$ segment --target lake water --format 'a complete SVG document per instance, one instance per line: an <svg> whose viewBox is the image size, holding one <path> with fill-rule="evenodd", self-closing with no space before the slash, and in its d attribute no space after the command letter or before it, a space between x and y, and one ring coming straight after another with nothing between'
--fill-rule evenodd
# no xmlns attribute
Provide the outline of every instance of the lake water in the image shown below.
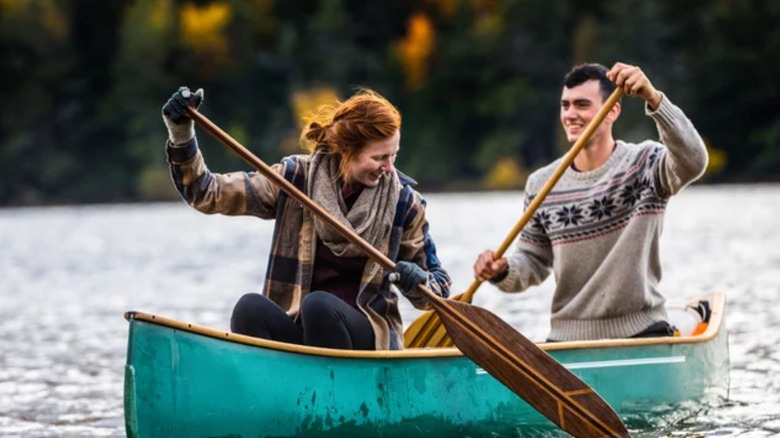
<svg viewBox="0 0 780 438"><path fill-rule="evenodd" d="M138 310L226 330L233 303L243 293L258 290L263 278L273 223L254 219L201 215L182 203L0 209L0 437L46 437L124 436L122 397L127 331L124 311ZM780 185L749 186L693 186L670 201L662 245L664 277L661 287L671 302L683 302L708 292L719 291L727 293L727 326L730 332L731 382L730 401L694 416L648 430L635 431L637 436L677 436L759 437L780 435L780 303ZM484 249L497 247L521 215L521 193L428 194L431 231L437 243L440 256L454 279L454 292L462 291L470 284L472 259ZM484 284L473 301L507 320L531 339L543 339L547 334L552 278L524 294L505 295ZM401 309L407 323L418 314L407 305Z"/></svg>

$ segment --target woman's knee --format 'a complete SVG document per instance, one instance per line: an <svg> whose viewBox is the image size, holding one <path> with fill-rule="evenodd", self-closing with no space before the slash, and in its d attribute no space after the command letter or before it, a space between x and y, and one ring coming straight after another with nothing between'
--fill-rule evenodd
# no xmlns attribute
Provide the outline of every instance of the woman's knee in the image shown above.
<svg viewBox="0 0 780 438"><path fill-rule="evenodd" d="M267 298L257 293L248 293L240 297L234 307L231 319L240 321L244 319L251 319L257 315L263 314L265 310L270 302Z"/></svg>
<svg viewBox="0 0 780 438"><path fill-rule="evenodd" d="M324 316L335 317L338 313L337 311L339 298L325 291L312 291L304 297L301 303L301 312L304 318L307 316L314 316L319 317Z"/></svg>
<svg viewBox="0 0 780 438"><path fill-rule="evenodd" d="M257 293L247 293L239 298L234 307L237 308L248 309L259 308L263 307L267 299L261 295Z"/></svg>

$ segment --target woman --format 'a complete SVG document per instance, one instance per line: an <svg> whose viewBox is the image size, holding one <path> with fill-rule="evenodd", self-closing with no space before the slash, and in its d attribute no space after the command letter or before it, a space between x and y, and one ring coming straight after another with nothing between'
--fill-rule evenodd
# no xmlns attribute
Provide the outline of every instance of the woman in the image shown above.
<svg viewBox="0 0 780 438"><path fill-rule="evenodd" d="M397 109L377 93L365 89L337 106L322 106L313 113L301 132L301 142L310 154L287 157L272 167L327 210L330 214L397 263L396 275L390 276L334 230L314 216L258 172L218 174L209 171L197 146L193 123L184 112L188 104L198 106L203 100L202 89L194 93L182 86L163 107L163 117L169 132L167 153L175 186L187 203L201 212L231 215L247 215L276 220L263 294L250 293L241 297L233 310L230 329L234 332L278 341L330 348L371 350L403 348L403 329L396 296L387 277L393 277L396 286L418 309L429 309L429 302L417 293L417 284L426 284L435 294L449 296L450 279L438 260L425 217L425 201L412 187L416 183L393 167L399 149L401 117Z"/></svg>

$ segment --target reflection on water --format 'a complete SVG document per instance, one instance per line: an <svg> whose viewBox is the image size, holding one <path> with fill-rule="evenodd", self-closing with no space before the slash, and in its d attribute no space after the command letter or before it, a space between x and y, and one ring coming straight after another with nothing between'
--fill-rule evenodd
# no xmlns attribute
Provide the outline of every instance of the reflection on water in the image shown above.
<svg viewBox="0 0 780 438"><path fill-rule="evenodd" d="M0 436L124 436L122 392L127 326L121 315L127 310L141 310L226 330L231 306L242 293L259 290L266 260L273 223L252 219L202 215L179 203L166 204L10 209L0 211ZM776 311L780 287L780 236L775 229L780 212L780 186L691 187L670 202L662 246L664 273L662 289L672 301L682 302L710 291L726 292L732 370L730 401L692 416L659 410L629 421L636 436L771 436L780 433L780 349L780 312ZM470 285L472 260L480 250L497 247L522 213L520 193L489 194L437 194L428 196L431 230L439 248L439 255L452 275L456 292ZM544 339L547 330L552 279L524 294L505 295L486 285L476 294L474 302L495 312L532 339ZM418 313L406 305L401 310L407 322ZM557 432L539 431L539 436L560 436ZM527 436L528 431L517 431L517 436Z"/></svg>

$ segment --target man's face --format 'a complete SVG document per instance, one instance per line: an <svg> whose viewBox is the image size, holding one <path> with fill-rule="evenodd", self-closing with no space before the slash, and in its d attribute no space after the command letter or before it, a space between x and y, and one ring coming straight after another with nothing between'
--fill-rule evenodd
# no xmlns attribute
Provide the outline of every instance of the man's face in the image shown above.
<svg viewBox="0 0 780 438"><path fill-rule="evenodd" d="M349 171L351 181L360 183L367 187L373 187L377 186L381 177L385 173L389 173L394 171L394 162L400 147L400 131L396 131L394 135L387 139L369 142L361 152L353 158Z"/></svg>
<svg viewBox="0 0 780 438"><path fill-rule="evenodd" d="M581 136L589 122L595 117L604 102L600 90L599 82L596 80L589 80L579 85L571 88L563 87L560 110L560 119L569 142L574 143ZM611 124L606 119L594 133L594 137L598 136L602 133L611 128Z"/></svg>

